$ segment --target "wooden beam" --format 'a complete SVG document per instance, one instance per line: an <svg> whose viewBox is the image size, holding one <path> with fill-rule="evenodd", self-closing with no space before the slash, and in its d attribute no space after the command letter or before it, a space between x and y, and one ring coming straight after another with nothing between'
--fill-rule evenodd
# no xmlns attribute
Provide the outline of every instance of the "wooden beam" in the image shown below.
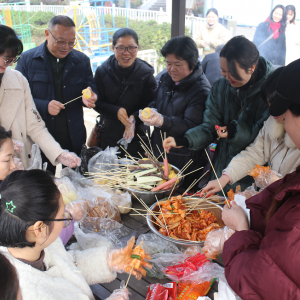
<svg viewBox="0 0 300 300"><path fill-rule="evenodd" d="M172 0L172 14L171 33L171 37L181 36L185 35L185 14L186 0Z"/></svg>

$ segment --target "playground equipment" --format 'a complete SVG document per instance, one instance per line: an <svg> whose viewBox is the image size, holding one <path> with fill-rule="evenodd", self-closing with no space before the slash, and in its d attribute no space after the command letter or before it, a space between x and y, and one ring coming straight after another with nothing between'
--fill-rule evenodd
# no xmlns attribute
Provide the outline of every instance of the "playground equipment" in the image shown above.
<svg viewBox="0 0 300 300"><path fill-rule="evenodd" d="M24 52L25 51L34 47L35 47L35 43L32 43L31 34L31 30L29 20L29 11L23 13L23 20L20 10L17 9L17 6L22 5L26 5L26 2L19 2L17 3L0 3L0 23L4 25L8 26L14 29L18 37L18 38L22 40Z"/></svg>
<svg viewBox="0 0 300 300"><path fill-rule="evenodd" d="M65 10L64 14L73 19L76 26L76 33L77 43L75 47L78 50L84 53L90 57L92 64L93 70L110 56L113 54L111 47L113 34L120 28L115 28L115 20L113 11L112 13L112 27L108 27L105 21L105 16L108 2L111 7L116 0L111 0L109 1L104 0L82 1L80 6L71 6ZM128 25L128 17L127 20L127 27Z"/></svg>

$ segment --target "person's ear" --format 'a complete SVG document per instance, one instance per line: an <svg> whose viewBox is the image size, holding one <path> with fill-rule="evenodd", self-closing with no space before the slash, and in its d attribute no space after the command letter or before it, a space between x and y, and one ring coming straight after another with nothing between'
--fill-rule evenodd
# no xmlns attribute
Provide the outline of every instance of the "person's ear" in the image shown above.
<svg viewBox="0 0 300 300"><path fill-rule="evenodd" d="M37 221L33 226L33 231L37 239L38 238L43 238L47 237L47 228L48 226L41 221Z"/></svg>
<svg viewBox="0 0 300 300"><path fill-rule="evenodd" d="M255 70L256 66L256 64L253 64L253 65L250 69L251 74L253 74Z"/></svg>
<svg viewBox="0 0 300 300"><path fill-rule="evenodd" d="M48 41L49 34L50 36L48 29L45 29L45 36Z"/></svg>

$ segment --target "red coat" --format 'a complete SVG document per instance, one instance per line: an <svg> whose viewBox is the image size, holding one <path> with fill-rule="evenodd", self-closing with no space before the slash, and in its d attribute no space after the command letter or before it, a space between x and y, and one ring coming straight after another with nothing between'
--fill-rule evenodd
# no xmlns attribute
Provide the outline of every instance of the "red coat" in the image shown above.
<svg viewBox="0 0 300 300"><path fill-rule="evenodd" d="M251 212L251 230L236 232L224 243L223 257L225 268L225 275L230 286L243 300L253 299L280 300L285 300L300 299L300 173L291 181L292 173L271 185L255 197L250 198L246 203ZM267 225L265 223L265 216L270 207L273 197L277 200L280 201L287 197L288 199L277 211L271 218ZM276 193L277 188L288 181L288 185L282 190Z"/></svg>

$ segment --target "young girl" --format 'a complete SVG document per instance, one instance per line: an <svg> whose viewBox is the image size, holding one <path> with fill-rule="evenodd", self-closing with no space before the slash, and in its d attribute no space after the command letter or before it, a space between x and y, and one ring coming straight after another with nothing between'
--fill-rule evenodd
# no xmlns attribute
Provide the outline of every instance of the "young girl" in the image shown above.
<svg viewBox="0 0 300 300"><path fill-rule="evenodd" d="M18 277L15 269L4 255L0 254L0 274L5 274L5 276L0 276L0 299L3 300L22 300L22 297L21 292L19 286Z"/></svg>
<svg viewBox="0 0 300 300"><path fill-rule="evenodd" d="M128 267L131 261L130 257L134 241L133 237L125 248L112 250L109 243L103 244L98 247L80 251L66 251L61 241L58 237L62 229L67 227L72 219L70 215L66 213L62 197L52 177L47 172L40 170L30 170L28 171L16 171L10 174L2 183L0 190L1 199L0 212L0 250L16 268L18 274L21 291L24 300L40 299L47 300L57 299L74 300L81 300L95 299L89 285L103 282L110 282L116 278L116 272L124 272ZM128 300L128 289L121 289L115 291L110 298L124 300ZM142 267L137 270L133 270L132 274L136 276L143 272ZM142 265L147 266L146 262L142 261Z"/></svg>

